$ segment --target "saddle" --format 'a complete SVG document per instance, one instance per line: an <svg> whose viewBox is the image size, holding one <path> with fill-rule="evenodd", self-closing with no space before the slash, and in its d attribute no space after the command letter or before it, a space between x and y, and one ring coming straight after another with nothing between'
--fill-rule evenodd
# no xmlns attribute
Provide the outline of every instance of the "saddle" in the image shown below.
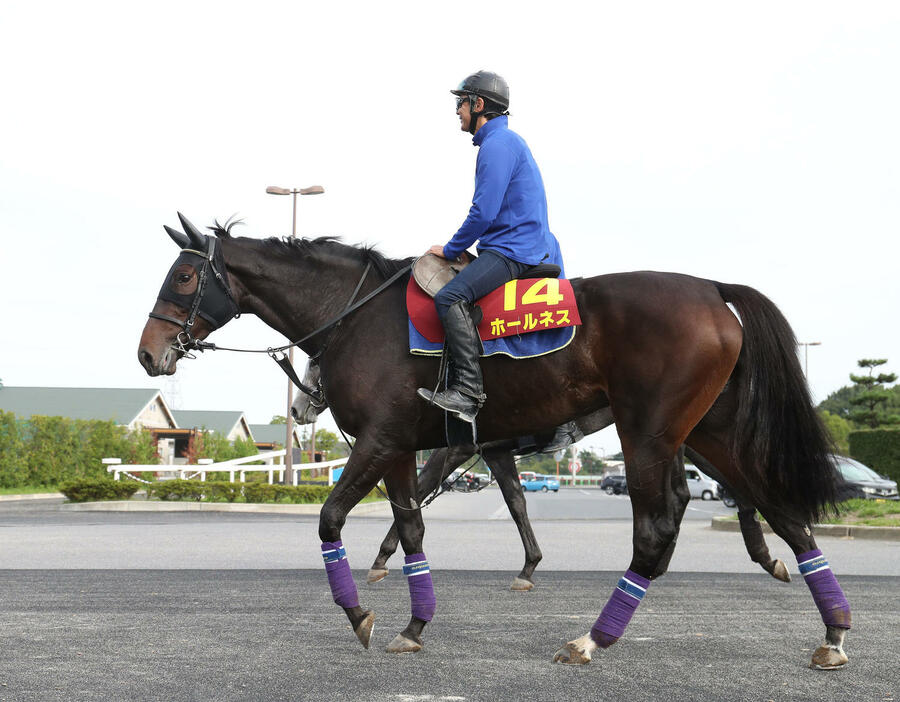
<svg viewBox="0 0 900 702"><path fill-rule="evenodd" d="M448 283L475 258L465 252L459 261L452 261L431 253L427 253L415 260L412 267L412 275L414 280L423 291L433 298L438 291ZM525 270L517 279L543 278L558 278L561 271L559 266L555 264L537 264Z"/></svg>

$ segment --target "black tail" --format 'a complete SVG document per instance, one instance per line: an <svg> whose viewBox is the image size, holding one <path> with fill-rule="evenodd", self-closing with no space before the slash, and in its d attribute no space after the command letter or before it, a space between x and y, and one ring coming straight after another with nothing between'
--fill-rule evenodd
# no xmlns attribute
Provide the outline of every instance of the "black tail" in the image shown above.
<svg viewBox="0 0 900 702"><path fill-rule="evenodd" d="M743 325L743 344L736 373L738 405L732 451L751 486L753 502L763 511L773 510L806 524L816 523L823 515L835 509L839 480L832 456L832 445L827 433L814 409L797 353L797 343L790 325L774 304L758 291L746 286L715 283L724 301L734 304Z"/></svg>

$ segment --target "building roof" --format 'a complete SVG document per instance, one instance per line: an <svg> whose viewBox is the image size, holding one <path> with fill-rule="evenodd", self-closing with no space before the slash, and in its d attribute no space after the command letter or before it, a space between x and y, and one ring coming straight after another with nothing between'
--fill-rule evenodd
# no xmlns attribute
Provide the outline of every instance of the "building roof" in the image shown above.
<svg viewBox="0 0 900 702"><path fill-rule="evenodd" d="M249 424L255 443L276 443L283 448L286 438L286 428L285 424ZM300 441L298 426L294 424L293 432L296 442Z"/></svg>
<svg viewBox="0 0 900 702"><path fill-rule="evenodd" d="M242 421L249 429L242 411L190 410L171 410L179 428L204 428L209 431L217 432L227 437Z"/></svg>
<svg viewBox="0 0 900 702"><path fill-rule="evenodd" d="M1 386L0 391L0 410L11 412L22 418L27 419L34 415L41 416L59 416L77 419L113 420L120 425L128 426L153 402L161 398L160 390L149 388L80 388L58 387L17 387ZM169 413L163 400L162 407Z"/></svg>

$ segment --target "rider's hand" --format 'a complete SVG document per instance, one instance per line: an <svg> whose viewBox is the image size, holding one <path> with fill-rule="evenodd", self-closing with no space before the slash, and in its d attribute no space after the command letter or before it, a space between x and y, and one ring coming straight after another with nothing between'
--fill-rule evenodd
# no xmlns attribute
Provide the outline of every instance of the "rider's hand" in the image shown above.
<svg viewBox="0 0 900 702"><path fill-rule="evenodd" d="M426 253L434 254L442 258L445 258L443 249L443 245L433 245Z"/></svg>

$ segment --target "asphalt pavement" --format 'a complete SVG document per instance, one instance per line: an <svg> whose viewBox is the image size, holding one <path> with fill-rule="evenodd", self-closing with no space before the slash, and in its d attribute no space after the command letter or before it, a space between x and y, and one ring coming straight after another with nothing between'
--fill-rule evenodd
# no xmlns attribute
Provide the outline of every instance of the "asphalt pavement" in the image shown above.
<svg viewBox="0 0 900 702"><path fill-rule="evenodd" d="M409 618L409 597L405 580L396 569L376 586L365 585L365 572L390 521L388 512L349 518L343 534L363 604L378 615L371 650L363 650L331 599L319 555L316 517L274 514L65 512L56 504L0 503L0 701L51 700L458 700L894 700L898 693L897 647L900 622L900 551L897 543L822 537L818 543L830 560L853 609L854 625L845 644L851 662L840 672L811 671L806 666L825 629L787 547L774 536L767 537L773 554L784 559L795 578L791 584L777 582L748 560L739 534L711 530L711 515L730 512L719 503L691 502L697 518L686 518L669 574L654 582L622 640L585 667L571 668L550 663L558 646L587 632L630 559L631 530L627 499L574 490L528 496L528 505L545 558L536 572L536 589L526 594L507 590L523 559L515 526L500 511L499 493L492 489L476 495L450 494L426 510L426 552L432 565L439 610L426 630L424 651L396 657L383 649Z"/></svg>
<svg viewBox="0 0 900 702"><path fill-rule="evenodd" d="M674 573L654 582L623 639L583 668L552 664L552 655L563 643L588 631L620 572L544 572L539 587L528 593L509 592L507 572L443 571L434 575L439 610L425 633L425 648L417 654L391 655L383 649L407 621L409 609L406 582L395 575L374 586L364 586L363 571L354 572L363 603L377 614L371 649L364 651L351 632L341 611L331 602L322 570L94 570L1 571L0 701L115 700L285 700L408 702L423 700L773 700L893 700L897 693L897 581L893 578L848 576L841 581L854 610L854 628L845 641L850 662L842 671L816 672L805 667L824 630L804 583L782 584L764 575Z"/></svg>

